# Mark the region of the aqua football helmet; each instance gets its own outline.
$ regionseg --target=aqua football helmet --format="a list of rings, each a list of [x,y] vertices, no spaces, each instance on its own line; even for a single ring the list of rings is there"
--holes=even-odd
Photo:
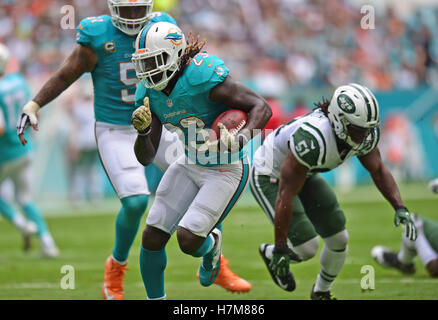
[[[10,53],[8,49],[5,45],[0,43],[0,75],[4,74],[6,70],[6,67],[10,57]]]
[[[367,87],[352,83],[350,84],[338,87],[335,91],[328,108],[328,116],[333,126],[336,136],[340,139],[344,141],[354,149],[358,148],[369,134],[372,129],[379,125],[379,105],[373,93]]]
[[[151,14],[153,6],[153,0],[108,0],[108,6],[110,10],[113,25],[124,33],[132,36],[136,36],[145,25],[145,24],[149,22],[148,16]],[[142,11],[139,17],[133,18],[128,18],[123,16],[122,12],[124,7],[138,7],[139,11],[141,6],[145,8],[144,13]]]
[[[146,87],[157,90],[163,90],[180,69],[181,59],[187,46],[185,37],[181,29],[177,26],[168,22],[157,22],[143,29],[138,36],[135,44],[136,50],[132,56],[132,60],[135,67],[137,77],[141,80]]]

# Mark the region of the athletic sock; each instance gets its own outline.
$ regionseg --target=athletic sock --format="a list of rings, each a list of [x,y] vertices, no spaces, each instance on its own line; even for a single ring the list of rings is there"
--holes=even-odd
[[[17,213],[12,206],[7,203],[7,202],[0,198],[0,214],[6,219],[12,223],[14,223],[14,217],[18,215]]]
[[[416,255],[415,245],[415,241],[410,240],[408,239],[404,236],[402,236],[402,241],[400,250],[397,255],[398,260],[403,264],[409,264],[413,263],[413,261]]]
[[[198,249],[191,255],[194,257],[201,257],[211,251],[215,244],[214,236],[210,233]]]
[[[53,238],[50,233],[46,232],[40,236],[40,240],[43,247],[53,247],[55,246],[55,242],[54,242]]]
[[[28,220],[32,221],[33,222],[37,225],[37,232],[40,237],[45,234],[48,233],[48,228],[44,219],[38,207],[32,203],[29,203],[22,206],[22,210],[23,210]]]
[[[320,258],[321,267],[321,271],[318,275],[314,290],[316,292],[325,292],[329,291],[332,285],[334,280],[341,270],[345,262],[347,255],[347,248],[341,251],[334,251],[329,249],[326,244],[325,244],[322,250]]]
[[[148,195],[138,195],[136,196],[128,197],[121,199],[122,207],[117,216],[115,230],[115,244],[113,250],[113,257],[117,262],[126,263],[130,249],[138,231],[142,215],[146,209],[148,201]]]
[[[416,241],[415,240],[415,245],[417,253],[423,265],[425,266],[431,261],[437,258],[437,254],[434,250],[429,243],[429,242],[422,231],[422,229],[418,230],[418,235]]]
[[[161,250],[157,251],[153,251],[144,249],[142,245],[140,255],[140,269],[143,281],[146,291],[148,299],[164,299],[166,295],[164,288],[164,271],[166,267],[167,263],[167,258],[165,248]]]

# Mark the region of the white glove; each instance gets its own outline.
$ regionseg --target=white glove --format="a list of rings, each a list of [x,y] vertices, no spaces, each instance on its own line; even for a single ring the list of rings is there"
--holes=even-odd
[[[218,123],[218,127],[220,130],[220,140],[223,145],[226,146],[229,151],[233,153],[238,152],[240,149],[239,143],[236,137],[238,131],[234,130],[230,130],[230,132],[222,123]]]
[[[150,109],[149,102],[149,98],[147,97],[145,98],[144,99],[144,105],[138,108],[133,112],[132,117],[132,123],[137,131],[141,134],[149,134],[152,120],[152,115]]]
[[[23,107],[22,112],[20,118],[18,119],[17,126],[17,134],[19,137],[22,144],[24,145],[28,142],[24,138],[24,133],[27,128],[31,125],[32,126],[34,130],[38,131],[38,124],[37,113],[40,108],[40,107],[37,103],[33,101],[30,101]]]

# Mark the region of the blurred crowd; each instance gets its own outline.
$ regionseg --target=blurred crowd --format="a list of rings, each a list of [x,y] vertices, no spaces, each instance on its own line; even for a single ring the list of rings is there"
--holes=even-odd
[[[438,77],[438,7],[419,7],[402,17],[398,15],[388,6],[379,6],[375,11],[375,29],[361,29],[361,20],[364,16],[357,1],[337,0],[326,1],[320,0],[155,0],[155,10],[168,10],[176,19],[186,34],[191,31],[208,40],[206,49],[224,59],[236,78],[246,82],[262,92],[266,96],[279,96],[291,88],[336,86],[342,83],[353,81],[365,84],[376,90],[386,91],[394,88],[409,89],[429,83],[433,84]],[[108,13],[107,0],[74,0],[70,1],[40,0],[2,0],[0,6],[0,42],[7,43],[24,73],[31,78],[41,79],[55,70],[75,45],[75,30],[65,30],[60,27],[62,5],[74,5],[76,25],[84,17]]]

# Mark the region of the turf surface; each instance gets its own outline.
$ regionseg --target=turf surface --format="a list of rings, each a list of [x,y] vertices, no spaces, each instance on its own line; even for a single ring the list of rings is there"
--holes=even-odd
[[[21,235],[5,220],[0,220],[0,299],[101,299],[101,289],[105,259],[111,252],[114,239],[115,212],[119,209],[116,202],[113,212],[94,210],[87,211],[67,210],[61,214],[49,214],[46,219],[61,251],[59,259],[47,260],[38,258],[39,241],[35,238],[33,250],[25,255],[21,249]],[[200,259],[182,254],[173,236],[167,247],[166,291],[168,299],[202,299],[206,300],[227,299],[274,300],[293,299],[308,299],[311,288],[319,271],[319,255],[310,261],[291,267],[297,282],[297,289],[292,293],[286,292],[274,285],[258,253],[259,243],[273,241],[273,229],[264,214],[249,195],[230,214],[224,222],[223,250],[230,262],[232,270],[252,283],[253,287],[250,293],[240,295],[228,293],[222,288],[214,285],[206,289],[199,284],[196,275]],[[413,276],[405,276],[394,270],[385,269],[376,264],[370,256],[371,247],[380,244],[398,250],[401,229],[393,227],[393,210],[372,187],[357,188],[350,194],[339,195],[339,199],[347,217],[347,228],[350,237],[348,259],[331,290],[338,299],[438,299],[438,279],[431,279],[417,258],[415,263],[418,272]],[[402,188],[408,208],[438,221],[438,197],[433,195],[423,186]],[[141,278],[138,262],[141,228],[131,252],[125,282],[125,299],[145,299],[145,292]],[[367,264],[375,268],[375,290],[362,291],[360,284],[362,277],[361,268]],[[65,265],[72,265],[75,271],[75,290],[62,290],[60,284],[63,274],[60,269]]]

